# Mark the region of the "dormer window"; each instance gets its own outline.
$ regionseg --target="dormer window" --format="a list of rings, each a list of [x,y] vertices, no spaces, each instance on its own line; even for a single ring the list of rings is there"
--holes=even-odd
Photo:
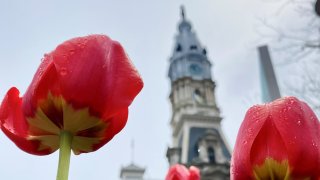
[[[203,52],[204,55],[208,54],[207,53],[206,49],[204,48],[202,52]]]
[[[180,44],[178,44],[176,48],[177,53],[178,52],[181,52],[182,50],[182,48]]]
[[[197,48],[197,46],[195,45],[191,45],[190,48],[192,50],[196,50]]]

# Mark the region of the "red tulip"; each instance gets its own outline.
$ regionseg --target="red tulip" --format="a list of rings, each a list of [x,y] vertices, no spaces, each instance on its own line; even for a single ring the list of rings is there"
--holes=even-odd
[[[308,105],[294,97],[286,97],[267,104],[254,106],[249,109],[241,126],[238,134],[232,158],[231,169],[231,179],[236,180],[261,179],[282,179],[286,180],[293,179],[318,179],[320,175],[320,131],[318,119]]]
[[[20,148],[26,152],[37,155],[46,155],[56,151],[59,147],[59,136],[63,133],[68,133],[71,137],[71,148],[75,154],[85,153],[97,150],[113,138],[118,132],[122,130],[126,123],[128,114],[128,107],[139,92],[143,88],[143,83],[138,73],[131,63],[124,50],[120,44],[103,35],[90,35],[90,36],[71,39],[63,43],[50,53],[45,55],[29,87],[23,97],[19,97],[19,90],[14,87],[9,90],[1,105],[0,116],[3,132]]]
[[[165,180],[200,180],[200,173],[199,169],[193,166],[190,167],[189,170],[184,166],[179,164],[175,164],[177,165],[171,166],[169,170]]]

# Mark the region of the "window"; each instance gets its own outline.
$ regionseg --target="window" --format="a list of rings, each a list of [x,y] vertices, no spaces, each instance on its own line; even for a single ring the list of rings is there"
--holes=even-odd
[[[190,48],[192,50],[196,50],[197,48],[197,46],[195,45],[191,45]]]
[[[206,49],[204,48],[202,52],[203,52],[204,55],[208,54],[207,53]]]
[[[199,89],[196,89],[193,93],[193,99],[196,103],[200,105],[205,103],[205,100],[202,95]]]
[[[194,94],[200,96],[201,96],[201,93],[199,89],[195,89]]]
[[[209,162],[211,163],[215,163],[215,153],[213,148],[211,147],[210,147],[207,149],[208,153]]]
[[[177,53],[178,52],[182,51],[182,48],[180,44],[178,44],[176,48]]]

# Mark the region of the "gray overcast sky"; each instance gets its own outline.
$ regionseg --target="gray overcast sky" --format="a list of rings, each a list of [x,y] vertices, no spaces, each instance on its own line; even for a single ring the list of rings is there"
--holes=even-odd
[[[166,149],[171,144],[169,121],[171,112],[168,97],[170,89],[167,75],[168,59],[172,52],[174,36],[177,32],[177,24],[180,19],[179,5],[184,4],[186,9],[186,17],[191,21],[201,43],[207,48],[210,59],[214,65],[212,71],[217,84],[216,97],[224,119],[222,123],[223,128],[231,148],[234,144],[237,131],[247,108],[253,103],[258,103],[260,90],[256,48],[259,36],[254,32],[258,17],[265,17],[276,10],[279,4],[275,3],[267,3],[260,0],[174,0],[163,0],[159,1],[141,0],[130,1],[120,0],[115,1],[107,0],[68,0],[45,1],[30,0],[26,1],[2,0],[0,7],[0,99],[2,99],[8,89],[12,86],[16,86],[23,93],[30,83],[44,53],[49,52],[62,42],[73,37],[97,33],[106,34],[112,38],[121,42],[144,79],[145,87],[130,108],[129,121],[124,130],[105,146],[96,152],[72,157],[69,180],[118,180],[120,167],[127,165],[131,162],[130,144],[133,138],[135,142],[134,160],[139,166],[147,167],[146,178],[163,179],[167,171],[168,165],[165,155]],[[0,132],[0,165],[1,179],[55,180],[59,153],[41,157],[30,155],[18,149],[4,134]]]

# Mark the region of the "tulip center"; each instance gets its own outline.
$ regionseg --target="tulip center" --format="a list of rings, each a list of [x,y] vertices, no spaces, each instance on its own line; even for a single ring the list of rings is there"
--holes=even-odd
[[[29,130],[30,134],[29,139],[31,140],[40,141],[39,150],[43,150],[47,149],[50,151],[56,151],[59,147],[59,140],[61,132],[68,132],[72,137],[72,141],[71,148],[76,155],[82,152],[89,152],[93,151],[94,145],[99,143],[103,138],[108,126],[106,122],[99,118],[90,114],[89,108],[85,108],[75,109],[72,105],[67,103],[64,98],[60,96],[56,97],[49,93],[48,98],[40,103],[35,113],[35,117],[30,117],[27,119],[29,124]]]
[[[284,160],[280,162],[277,161],[271,158],[266,158],[266,159],[262,165],[254,167],[254,176],[256,180],[290,180],[290,170],[288,164],[288,160]]]

